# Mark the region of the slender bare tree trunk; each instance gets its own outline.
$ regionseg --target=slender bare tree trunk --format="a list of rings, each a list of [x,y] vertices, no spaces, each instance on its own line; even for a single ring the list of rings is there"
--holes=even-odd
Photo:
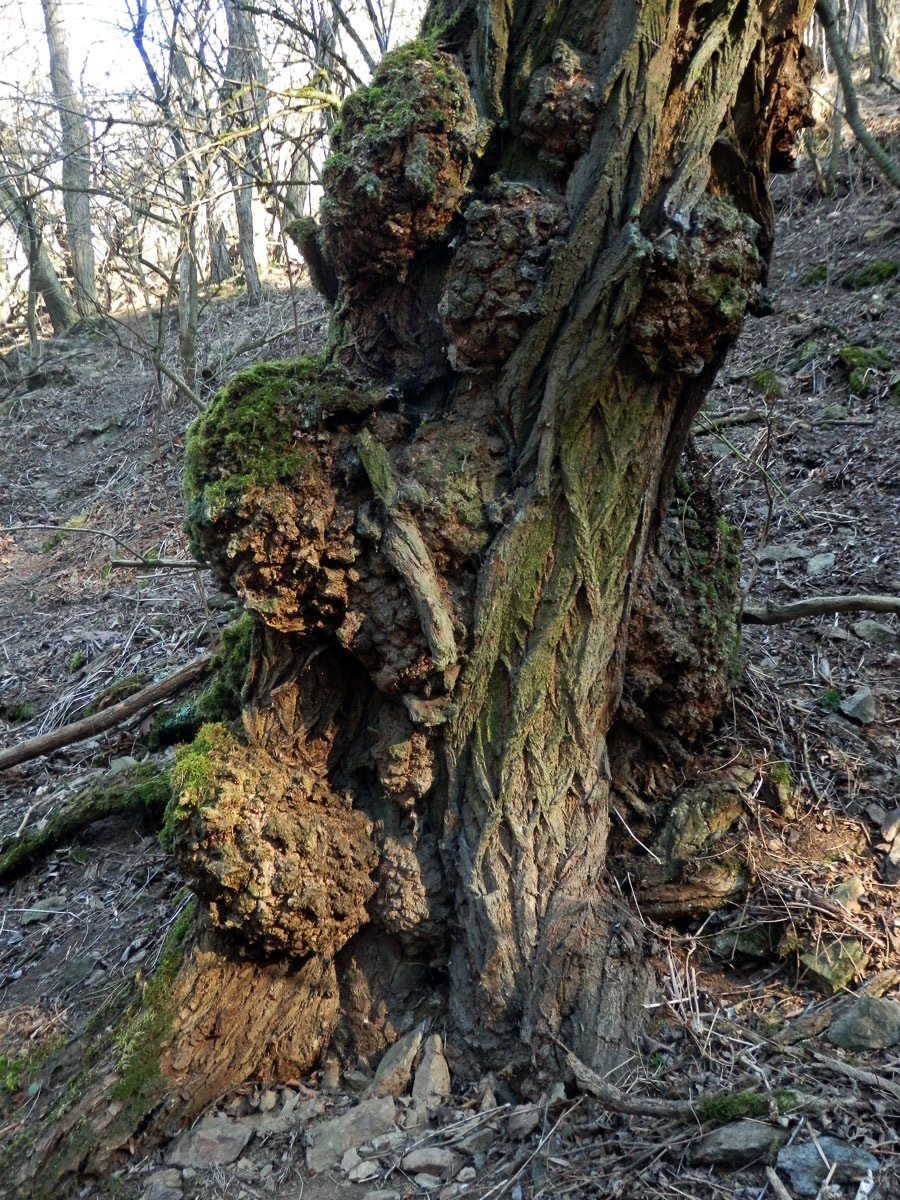
[[[29,264],[30,290],[42,299],[55,334],[65,333],[77,321],[77,314],[44,247],[40,228],[29,200],[22,193],[15,177],[4,168],[0,181],[0,212],[5,220],[9,221],[23,248]]]
[[[240,149],[235,157],[233,147],[226,162],[233,189],[240,252],[246,280],[248,300],[251,305],[259,304],[261,289],[255,253],[252,200],[255,181],[263,176],[261,157],[264,118],[267,106],[266,81],[253,16],[241,0],[224,0],[229,34],[228,56],[226,66],[226,104],[236,128],[244,130],[244,135],[237,144]]]
[[[67,45],[62,21],[60,0],[41,0],[50,57],[50,78],[61,127],[63,156],[62,167],[63,202],[73,271],[75,302],[80,316],[92,316],[96,311],[95,264],[92,237],[90,196],[91,168],[90,137],[84,113],[73,86],[69,70]]]

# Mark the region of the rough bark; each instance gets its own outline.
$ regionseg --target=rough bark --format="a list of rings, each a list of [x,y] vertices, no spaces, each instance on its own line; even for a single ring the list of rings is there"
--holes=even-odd
[[[50,57],[50,76],[62,134],[62,180],[64,213],[73,273],[75,302],[80,316],[88,317],[96,314],[95,264],[92,237],[90,202],[91,163],[89,134],[84,114],[71,80],[68,62],[68,53],[59,0],[41,0]]]
[[[31,290],[42,298],[55,335],[65,333],[77,320],[76,312],[47,253],[30,199],[22,192],[19,175],[4,159],[3,176],[0,180],[0,213],[4,219],[9,221],[20,242],[29,262],[29,285]]]
[[[384,58],[370,87],[348,100],[333,139],[318,246],[338,285],[328,349],[322,358],[258,367],[231,382],[189,435],[185,487],[193,547],[257,615],[252,674],[245,693],[245,742],[212,726],[180,758],[173,822],[177,851],[215,939],[239,939],[245,956],[324,980],[301,1004],[304,1041],[290,1044],[299,1070],[334,1040],[342,1051],[373,1054],[414,1021],[424,986],[447,1001],[449,1049],[466,1073],[500,1069],[515,1088],[539,1087],[565,1069],[557,1038],[601,1073],[623,1061],[654,982],[649,932],[620,898],[608,833],[612,806],[641,805],[677,858],[727,825],[728,800],[705,803],[706,828],[677,817],[672,789],[648,793],[650,769],[705,731],[725,692],[719,678],[734,650],[733,542],[689,484],[666,519],[691,421],[762,276],[774,226],[766,186],[770,166],[785,166],[807,113],[808,91],[799,34],[812,6],[794,2],[513,3],[434,5],[421,40]],[[196,957],[179,978],[184,995],[204,980]],[[177,1020],[166,1044],[172,1062],[189,1035]],[[250,1070],[251,1053],[216,1076],[221,1084]],[[674,878],[649,879],[670,913]],[[287,989],[267,1011],[276,1023],[297,994]],[[322,1005],[338,986],[341,1009]]]

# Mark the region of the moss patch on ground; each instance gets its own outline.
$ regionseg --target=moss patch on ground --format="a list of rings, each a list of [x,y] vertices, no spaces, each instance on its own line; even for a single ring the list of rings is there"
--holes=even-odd
[[[892,278],[900,272],[900,262],[892,259],[879,259],[865,265],[857,271],[846,274],[843,280],[843,286],[852,290],[860,290],[883,283]]]
[[[883,348],[879,347],[871,348],[858,345],[846,345],[839,350],[839,355],[843,364],[849,369],[849,381],[852,391],[860,396],[866,395],[871,385],[873,373],[892,369],[892,361]]]

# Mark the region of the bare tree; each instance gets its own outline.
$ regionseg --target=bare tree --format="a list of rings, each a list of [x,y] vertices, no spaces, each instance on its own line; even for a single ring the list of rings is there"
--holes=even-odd
[[[91,162],[90,139],[87,123],[73,85],[69,69],[67,45],[62,21],[60,0],[41,0],[50,58],[50,76],[62,134],[62,196],[74,282],[75,305],[82,316],[91,316],[96,310],[95,265],[92,236],[90,190],[91,182]]]

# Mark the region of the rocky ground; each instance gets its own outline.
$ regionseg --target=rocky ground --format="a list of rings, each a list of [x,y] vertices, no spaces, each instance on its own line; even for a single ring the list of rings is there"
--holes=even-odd
[[[449,1079],[437,1029],[412,1031],[381,1064],[328,1064],[307,1080],[281,1080],[231,1096],[174,1144],[100,1182],[84,1180],[82,1196],[397,1200],[401,1197],[730,1197],[890,1197],[900,1193],[896,1130],[900,1100],[900,918],[900,620],[889,612],[827,613],[786,624],[744,626],[744,675],[711,749],[744,764],[742,840],[754,877],[747,901],[688,929],[656,929],[665,987],[624,1094],[608,1105],[556,1086],[539,1105],[516,1107],[499,1079]],[[746,609],[836,594],[900,594],[900,201],[851,147],[833,197],[821,200],[808,165],[776,183],[780,233],[770,281],[772,314],[749,319],[696,427],[695,443],[744,537]],[[233,610],[201,570],[138,570],[109,563],[144,555],[186,559],[179,484],[183,434],[194,409],[163,390],[133,348],[134,332],[107,329],[50,344],[37,371],[9,339],[0,391],[6,470],[0,482],[0,731],[6,746],[74,720],[110,685],[162,677],[208,648]],[[171,859],[156,842],[157,827],[131,816],[97,822],[0,887],[0,1136],[7,1145],[62,1097],[68,1075],[46,1053],[92,1016],[98,1029],[136,973],[150,975],[187,900]],[[0,773],[0,843],[41,827],[81,787],[146,757],[151,718],[143,713],[116,730]],[[321,337],[322,307],[309,290],[300,291],[296,330],[287,288],[272,288],[262,309],[248,314],[238,296],[219,296],[205,308],[199,352],[210,391],[247,361],[295,354]],[[867,98],[883,135],[897,137],[895,95]],[[0,1196],[23,1194],[0,1166]]]

